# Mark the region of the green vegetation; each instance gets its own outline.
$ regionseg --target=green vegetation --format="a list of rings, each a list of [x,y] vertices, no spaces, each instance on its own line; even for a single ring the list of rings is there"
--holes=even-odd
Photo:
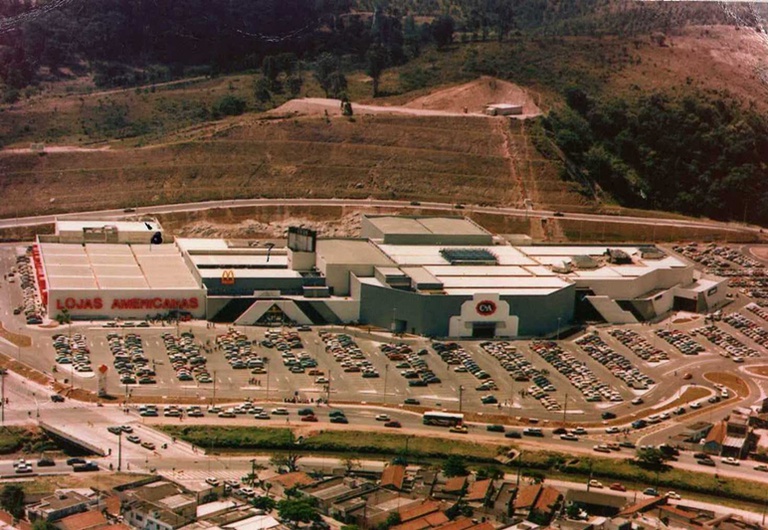
[[[408,456],[417,459],[439,459],[441,464],[455,461],[463,464],[462,460],[475,463],[485,476],[496,476],[499,471],[497,465],[487,465],[499,452],[508,451],[509,447],[430,437],[411,437],[399,434],[345,431],[327,431],[304,439],[297,445],[289,429],[200,426],[191,427],[163,426],[164,432],[203,446],[224,449],[283,449],[277,456],[293,455],[298,462],[302,454],[323,453],[337,453],[341,456],[365,454],[376,455],[397,455],[401,460],[408,440]],[[655,469],[633,458],[622,460],[612,458],[580,457],[545,451],[524,451],[520,459],[514,461],[507,470],[516,470],[519,465],[522,475],[542,480],[548,477],[570,480],[582,480],[588,477],[621,482],[628,486],[644,487],[651,485],[676,491],[752,503],[764,503],[764,483],[678,469],[664,465]],[[277,448],[276,440],[289,442]],[[461,457],[452,460],[451,455]],[[238,441],[247,445],[237,445]]]
[[[0,430],[0,454],[9,454],[20,450],[24,442],[21,431],[15,428],[5,427]]]
[[[226,449],[283,449],[292,446],[295,442],[291,429],[273,428],[232,427],[218,426],[206,426],[202,427],[192,426],[164,425],[161,429],[168,434],[203,448]]]
[[[465,460],[459,455],[452,454],[444,461],[442,468],[443,474],[448,477],[464,476],[468,475],[469,472],[466,466]]]
[[[4,510],[8,512],[14,517],[18,519],[23,517],[24,513],[24,491],[21,486],[14,484],[6,484],[0,492],[0,507]]]
[[[298,523],[307,523],[319,520],[320,516],[315,507],[315,503],[307,496],[302,498],[281,500],[277,504],[278,514],[281,519],[293,522],[294,526]]]
[[[742,103],[726,93],[708,93],[693,91],[683,96],[660,93],[639,97],[636,101],[587,95],[583,89],[571,88],[564,92],[568,107],[551,112],[545,120],[545,125],[563,152],[580,167],[592,181],[624,205],[661,210],[669,210],[721,219],[741,219],[762,222],[768,221],[768,184],[762,177],[763,169],[768,162],[768,122],[755,108],[744,108]]]
[[[439,458],[448,455],[460,455],[468,460],[483,462],[491,461],[498,453],[499,446],[476,443],[460,440],[452,440],[430,437],[414,437],[402,434],[353,431],[323,431],[297,441],[290,429],[272,428],[202,426],[181,426],[171,425],[160,427],[168,434],[202,447],[223,450],[279,449],[286,452],[275,455],[275,464],[289,469],[295,467],[300,453],[331,453],[374,454],[389,455],[404,454],[407,446],[407,454],[415,458]]]

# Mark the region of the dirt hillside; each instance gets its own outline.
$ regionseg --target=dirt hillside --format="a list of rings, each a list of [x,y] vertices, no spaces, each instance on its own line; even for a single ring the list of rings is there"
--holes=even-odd
[[[523,114],[530,115],[536,115],[541,113],[530,94],[524,89],[513,83],[487,76],[482,76],[477,80],[457,86],[439,89],[425,96],[419,97],[403,105],[409,108],[458,112],[481,113],[487,104],[507,103],[523,105]]]

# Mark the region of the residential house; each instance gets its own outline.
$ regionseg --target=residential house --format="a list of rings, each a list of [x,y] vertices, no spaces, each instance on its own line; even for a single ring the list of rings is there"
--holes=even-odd
[[[714,424],[704,440],[703,448],[703,452],[714,455],[719,455],[722,453],[723,443],[727,434],[727,422],[721,421]]]
[[[667,504],[667,498],[664,496],[659,496],[657,497],[652,497],[648,498],[624,508],[618,515],[626,518],[636,516],[663,505]]]
[[[686,425],[684,432],[683,430],[684,439],[689,442],[694,443],[698,443],[706,437],[713,425],[709,422],[702,421],[699,421]]]
[[[57,490],[54,494],[43,498],[37,503],[26,508],[27,518],[31,521],[42,519],[50,522],[54,522],[67,516],[86,511],[98,501],[98,495],[91,491],[91,495],[87,495],[83,492],[72,490]]]
[[[464,500],[469,503],[476,503],[484,506],[490,498],[493,492],[493,484],[491,479],[485,479],[483,480],[476,480],[470,484],[464,496]]]
[[[521,486],[516,494],[513,504],[513,515],[523,517],[538,524],[547,525],[549,521],[557,508],[562,498],[560,491],[554,488],[540,484]]]
[[[405,480],[406,472],[406,467],[402,465],[388,465],[383,471],[381,478],[380,487],[391,489],[398,491],[402,491]]]
[[[379,486],[370,481],[357,478],[334,477],[328,479],[322,480],[300,488],[301,493],[317,500],[318,506],[324,513],[328,514],[333,506],[348,500],[364,496],[371,493],[379,488]]]
[[[175,484],[164,481],[157,481],[123,492],[123,512],[125,519],[131,526],[140,530],[174,530],[186,525],[195,520],[197,516],[197,499]]]
[[[90,530],[99,527],[106,526],[108,522],[105,516],[101,511],[94,510],[91,510],[71,515],[61,519],[54,524],[61,530]]]
[[[628,503],[626,497],[595,491],[572,490],[567,491],[565,499],[567,504],[576,503],[591,515],[610,517],[616,516]]]
[[[269,493],[273,493],[278,496],[285,496],[285,491],[294,488],[308,486],[315,483],[317,481],[303,471],[294,472],[278,475],[272,478],[268,482],[275,488]]]

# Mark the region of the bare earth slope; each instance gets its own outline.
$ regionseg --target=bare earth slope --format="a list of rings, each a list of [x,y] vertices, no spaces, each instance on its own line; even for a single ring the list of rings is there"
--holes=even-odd
[[[433,110],[461,113],[465,110],[469,113],[481,113],[486,105],[500,103],[523,104],[523,115],[532,116],[542,113],[526,90],[513,83],[487,76],[483,76],[476,80],[456,86],[438,89],[427,95],[415,99],[402,106],[407,108]]]

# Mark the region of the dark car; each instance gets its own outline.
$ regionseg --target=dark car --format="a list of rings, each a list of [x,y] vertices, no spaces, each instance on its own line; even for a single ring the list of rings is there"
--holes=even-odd
[[[420,405],[420,400],[419,400],[415,398],[407,398],[404,400],[404,404],[411,405]]]
[[[716,466],[715,462],[711,459],[698,459],[696,460],[697,464],[710,467],[714,467]]]
[[[58,394],[52,394],[50,397],[51,401],[56,403],[60,403],[65,401],[65,397]]]
[[[330,423],[348,424],[349,420],[344,416],[334,416],[330,418]]]
[[[393,421],[389,421],[384,424],[385,427],[396,428],[401,428],[401,426],[402,426],[400,422],[395,420],[391,420]]]
[[[504,426],[502,425],[488,425],[486,428],[487,431],[492,432],[504,432],[505,430]]]
[[[299,409],[297,413],[300,416],[307,416],[314,415],[314,413],[313,409],[309,408],[302,408],[304,409]]]
[[[37,461],[38,468],[39,467],[48,467],[55,466],[55,462],[52,458],[48,457],[44,457]]]
[[[73,458],[69,458],[66,462],[66,464],[72,466],[78,464],[85,464],[86,460],[80,457],[71,457]]]
[[[511,438],[518,439],[522,437],[520,432],[518,431],[513,430],[511,431],[506,432],[504,436],[507,438]]]
[[[85,462],[87,463],[76,464],[72,467],[74,472],[79,472],[98,471],[99,469],[98,465],[94,462]]]
[[[607,420],[611,419],[615,419],[617,417],[616,414],[608,411],[606,411],[601,414],[602,419]]]

